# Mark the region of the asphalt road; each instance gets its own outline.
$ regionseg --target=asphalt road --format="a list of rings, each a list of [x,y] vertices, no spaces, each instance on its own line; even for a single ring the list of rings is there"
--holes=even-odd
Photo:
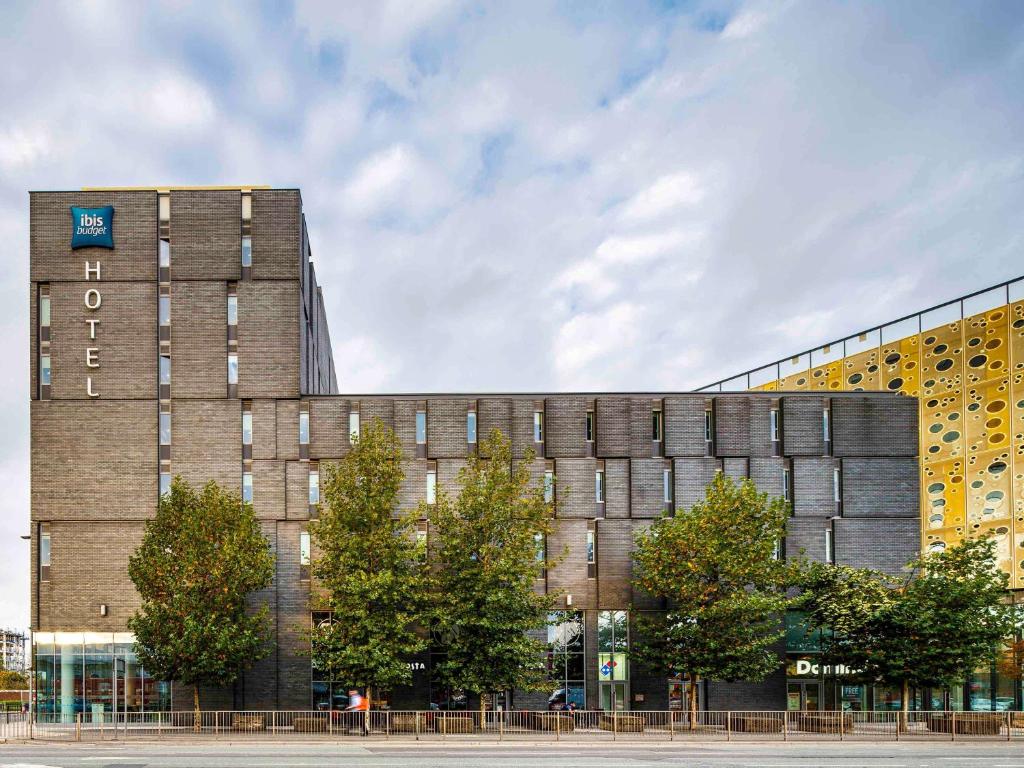
[[[355,766],[362,768],[449,767],[524,768],[528,766],[555,766],[559,768],[673,766],[692,768],[854,768],[866,766],[873,768],[1024,768],[1024,744],[990,743],[843,744],[795,743],[693,744],[646,745],[638,744],[567,745],[453,745],[435,744],[383,745],[327,744],[228,744],[159,745],[0,744],[0,768],[328,768]]]

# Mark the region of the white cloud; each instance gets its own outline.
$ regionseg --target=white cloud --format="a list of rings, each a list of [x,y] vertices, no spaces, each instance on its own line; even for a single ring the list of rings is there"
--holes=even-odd
[[[660,177],[655,182],[628,201],[622,211],[621,217],[625,222],[647,221],[684,207],[696,205],[704,199],[705,191],[696,175],[686,171],[676,173]]]
[[[50,150],[50,137],[44,128],[40,126],[34,126],[30,128],[20,128],[16,127],[0,133],[0,166],[7,172],[11,172],[31,166],[48,154]]]
[[[140,102],[137,106],[141,115],[148,119],[154,126],[166,130],[181,130],[206,128],[212,124],[216,114],[213,100],[205,87],[195,80],[176,73],[165,73],[157,77],[151,84],[144,88],[140,87]]]
[[[380,390],[397,376],[401,367],[400,363],[380,347],[372,337],[342,335],[339,339],[333,340],[333,350],[340,386],[345,392],[360,393],[371,393]]]

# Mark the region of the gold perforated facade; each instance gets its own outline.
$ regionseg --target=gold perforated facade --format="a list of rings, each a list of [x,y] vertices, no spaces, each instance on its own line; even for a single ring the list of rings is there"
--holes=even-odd
[[[840,391],[889,390],[920,398],[921,516],[922,548],[927,551],[978,533],[992,532],[997,539],[1001,564],[1011,576],[1011,588],[1024,589],[1024,279],[1018,279],[748,372],[705,388],[714,391],[744,390]]]

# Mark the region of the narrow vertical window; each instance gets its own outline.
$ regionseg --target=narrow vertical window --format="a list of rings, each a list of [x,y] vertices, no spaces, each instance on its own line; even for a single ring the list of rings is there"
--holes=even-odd
[[[158,266],[162,269],[168,269],[170,265],[170,240],[162,237],[159,241],[159,259]]]
[[[792,480],[790,466],[785,466],[782,471],[783,498],[787,503],[792,501],[792,494],[791,490],[792,486]]]
[[[41,329],[48,329],[51,324],[51,301],[48,292],[48,287],[40,287],[41,294],[39,300],[39,324]]]
[[[309,412],[304,410],[299,412],[299,445],[308,445],[310,441]]]
[[[673,479],[673,470],[669,467],[665,467],[663,470],[663,500],[666,505],[671,505],[673,502],[673,488],[674,484]]]
[[[171,378],[171,360],[170,355],[160,355],[159,364],[160,385],[170,386]]]
[[[586,414],[586,442],[593,442],[595,438],[595,416],[594,411],[588,410]]]
[[[831,441],[830,420],[830,408],[827,406],[823,408],[822,415],[822,422],[823,440],[827,443]]]
[[[658,410],[654,410],[652,413],[652,441],[657,442],[662,442],[663,426],[663,418],[662,411]]]
[[[358,411],[353,411],[349,413],[349,439],[351,444],[355,444],[359,440],[360,434],[360,415]]]
[[[242,411],[242,444],[245,446],[251,446],[253,442],[253,416],[251,410],[247,409]]]
[[[159,478],[159,492],[161,496],[166,496],[170,493],[171,481],[171,476],[169,472],[161,472]]]
[[[540,443],[544,442],[544,415],[543,411],[534,411],[534,443]]]
[[[779,560],[782,558],[783,544],[783,539],[776,539],[773,547],[772,560]]]
[[[162,326],[169,326],[171,323],[171,319],[170,296],[165,294],[159,295],[159,324]]]
[[[604,503],[605,499],[605,472],[602,468],[595,471],[595,499],[597,503]]]
[[[595,530],[588,528],[586,536],[586,561],[588,565],[594,565],[596,562],[595,539]]]
[[[51,385],[51,359],[49,354],[44,354],[40,356],[40,371],[39,376],[40,384],[47,387]]]
[[[40,569],[40,580],[49,580],[49,571],[51,564],[51,539],[49,531],[41,531],[39,537],[39,553],[38,553]]]
[[[437,478],[436,467],[431,467],[427,469],[426,478],[426,490],[425,488],[426,503],[432,505],[436,503]]]
[[[710,448],[713,442],[714,433],[713,414],[713,410],[709,408],[705,410],[704,417],[704,428],[705,442],[710,454]]]
[[[778,408],[772,408],[770,411],[770,440],[773,442],[778,442],[780,438],[779,419],[780,413]]]
[[[544,472],[544,501],[547,503],[552,503],[554,499],[554,471],[549,469]]]
[[[416,443],[420,445],[425,445],[427,441],[427,413],[423,410],[416,411]]]
[[[251,471],[244,471],[242,475],[242,495],[243,501],[251,503],[253,500],[253,476]]]
[[[229,353],[227,356],[227,381],[229,385],[237,385],[238,381],[238,353]]]
[[[544,534],[539,532],[534,534],[535,548],[535,558],[538,563],[543,564],[546,558]]]
[[[237,294],[230,293],[227,298],[227,322],[229,326],[237,326],[238,322],[238,299]]]
[[[468,411],[467,416],[466,428],[467,434],[467,443],[474,444],[477,442],[477,415],[475,411]]]
[[[171,445],[171,414],[166,412],[161,412],[159,415],[159,435],[160,445],[166,446]]]
[[[246,236],[241,238],[241,266],[244,268],[250,268],[252,265],[252,240],[251,236]]]
[[[300,580],[308,580],[310,576],[311,554],[311,549],[310,534],[304,531],[300,533],[299,544],[299,554]]]
[[[837,504],[841,503],[842,499],[841,492],[841,469],[838,467],[834,467],[833,472],[833,490],[834,502]]]
[[[320,490],[318,465],[311,463],[309,474],[309,482],[308,486],[309,494],[309,505],[315,505],[320,503]]]
[[[824,532],[824,541],[825,547],[824,558],[824,562],[830,564],[834,563],[834,556],[832,532],[828,527]]]

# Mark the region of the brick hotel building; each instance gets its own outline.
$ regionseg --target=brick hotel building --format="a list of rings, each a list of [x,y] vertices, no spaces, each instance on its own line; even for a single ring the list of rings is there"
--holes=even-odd
[[[359,424],[378,417],[398,433],[406,458],[401,507],[410,508],[453,480],[478,439],[496,427],[511,439],[516,456],[534,447],[538,483],[550,472],[567,493],[548,549],[567,553],[537,586],[558,593],[563,608],[550,632],[554,700],[575,700],[580,708],[667,709],[682,700],[685,682],[629,666],[631,611],[651,608],[630,587],[632,535],[662,514],[694,504],[715,472],[754,479],[760,489],[792,500],[785,551],[823,560],[895,571],[919,550],[918,411],[915,399],[882,392],[595,393],[342,395],[337,373],[298,190],[248,187],[34,191],[30,197],[32,655],[38,717],[59,719],[191,707],[191,696],[146,676],[136,663],[126,622],[139,605],[126,565],[173,474],[197,485],[212,479],[250,499],[277,556],[274,584],[255,598],[270,605],[274,648],[232,688],[204,693],[209,708],[286,709],[326,708],[339,702],[348,686],[311,669],[304,629],[319,618],[310,602],[308,520],[317,512],[319,463],[343,457]],[[779,672],[761,684],[702,684],[702,706],[711,709],[881,705],[885,693],[824,678],[794,632]],[[414,684],[389,694],[392,709],[454,705],[448,695],[430,684],[430,653],[413,662]],[[113,242],[71,248],[78,228],[69,208],[100,210]],[[515,696],[517,708],[547,707],[549,696]]]

